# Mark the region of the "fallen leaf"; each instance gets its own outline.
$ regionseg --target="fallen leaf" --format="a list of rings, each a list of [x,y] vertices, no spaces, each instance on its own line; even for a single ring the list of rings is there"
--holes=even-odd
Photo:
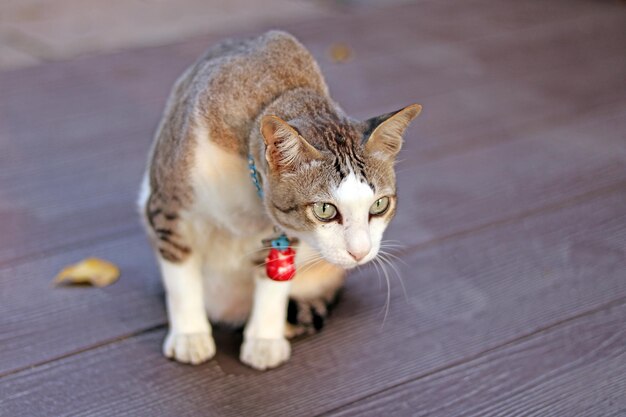
[[[107,261],[96,258],[88,258],[78,263],[66,267],[55,277],[54,282],[55,285],[63,283],[80,284],[91,284],[97,287],[104,287],[110,285],[117,280],[120,274],[119,268],[115,265]]]
[[[340,63],[348,61],[352,55],[352,50],[347,44],[343,43],[337,43],[332,45],[331,45],[329,53],[331,58],[334,62]]]

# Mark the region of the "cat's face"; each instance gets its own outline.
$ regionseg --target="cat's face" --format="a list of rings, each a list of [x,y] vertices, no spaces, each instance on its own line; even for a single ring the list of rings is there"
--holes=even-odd
[[[265,204],[270,215],[277,224],[290,235],[297,237],[317,249],[327,261],[347,269],[363,264],[375,258],[378,253],[384,231],[395,213],[397,201],[394,168],[395,158],[401,146],[403,133],[409,123],[420,112],[421,106],[413,105],[399,111],[360,123],[347,121],[329,121],[314,124],[296,120],[287,123],[273,116],[265,117],[262,123],[262,132],[267,144],[266,153],[268,169]]]

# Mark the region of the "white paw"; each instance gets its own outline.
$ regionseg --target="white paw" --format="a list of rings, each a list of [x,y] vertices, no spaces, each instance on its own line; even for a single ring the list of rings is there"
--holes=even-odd
[[[275,339],[264,339],[252,338],[244,341],[241,347],[240,360],[247,365],[258,370],[264,370],[276,367],[289,359],[291,352],[290,344],[285,338]]]
[[[214,340],[209,332],[195,333],[178,333],[170,331],[166,337],[163,346],[163,352],[166,357],[171,358],[183,363],[189,363],[195,365],[202,363],[212,358],[215,354],[216,350]]]

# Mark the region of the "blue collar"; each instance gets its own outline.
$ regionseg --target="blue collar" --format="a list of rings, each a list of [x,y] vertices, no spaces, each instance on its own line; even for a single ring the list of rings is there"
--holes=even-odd
[[[260,198],[263,199],[264,193],[260,181],[258,171],[255,164],[254,160],[251,154],[249,152],[248,157],[248,165],[251,178],[255,187]],[[282,251],[290,247],[291,243],[288,237],[282,232],[278,238],[271,239],[271,247]]]
[[[264,196],[264,194],[260,181],[258,171],[255,164],[254,160],[251,154],[249,152],[248,157],[248,165],[250,172],[250,176],[256,189],[257,189],[257,193],[262,200]]]

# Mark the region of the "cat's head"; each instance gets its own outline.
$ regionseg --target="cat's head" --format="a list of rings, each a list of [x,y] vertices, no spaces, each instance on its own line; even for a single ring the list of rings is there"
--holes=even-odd
[[[394,166],[396,157],[402,145],[404,133],[409,124],[421,111],[421,106],[414,104],[395,112],[360,122],[341,117],[283,120],[275,116],[264,116],[261,121],[261,131],[266,147],[267,172],[265,176],[265,202],[267,210],[274,222],[290,235],[301,239],[318,250],[327,261],[345,268],[351,268],[368,262],[378,255],[383,233],[395,213],[397,202]]]

